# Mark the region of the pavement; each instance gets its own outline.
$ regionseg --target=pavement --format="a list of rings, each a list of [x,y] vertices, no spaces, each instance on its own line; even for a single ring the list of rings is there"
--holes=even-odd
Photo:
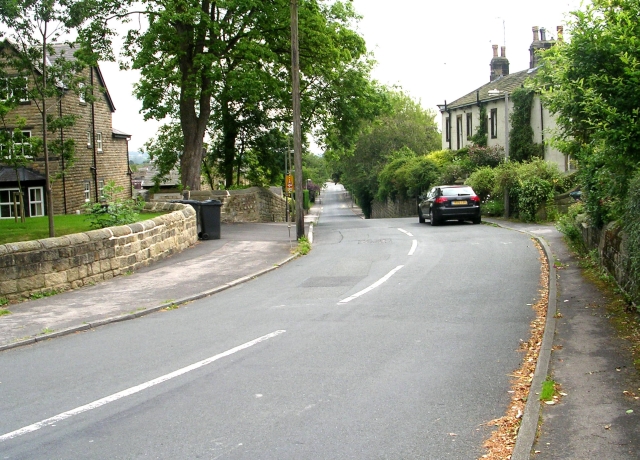
[[[512,459],[640,459],[640,400],[640,379],[627,344],[615,331],[605,307],[607,300],[595,286],[583,277],[578,261],[568,250],[559,232],[551,225],[521,223],[496,219],[484,219],[497,225],[526,233],[540,240],[550,262],[550,299],[545,334],[532,387],[534,394],[548,375],[561,384],[564,395],[554,406],[541,405],[536,395],[530,394]],[[240,224],[221,224],[221,239],[200,241],[191,248],[127,276],[121,276],[99,284],[40,299],[9,305],[10,314],[0,317],[0,351],[22,346],[114,322],[131,319],[216,293],[275,269],[296,257],[295,224],[280,223]],[[311,241],[321,210],[319,201],[305,218],[306,233]],[[538,431],[539,419],[543,423]]]

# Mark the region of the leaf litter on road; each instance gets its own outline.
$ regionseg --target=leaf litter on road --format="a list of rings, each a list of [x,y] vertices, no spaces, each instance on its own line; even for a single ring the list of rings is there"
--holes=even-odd
[[[536,239],[532,239],[540,254],[541,267],[539,299],[532,307],[537,315],[530,325],[530,339],[526,342],[522,342],[520,349],[524,354],[521,367],[512,374],[511,390],[508,392],[511,396],[511,402],[504,416],[490,421],[487,425],[496,427],[484,445],[488,452],[482,455],[481,459],[496,460],[510,460],[513,451],[525,406],[530,391],[531,383],[537,363],[545,327],[548,301],[549,297],[549,267],[543,249]]]

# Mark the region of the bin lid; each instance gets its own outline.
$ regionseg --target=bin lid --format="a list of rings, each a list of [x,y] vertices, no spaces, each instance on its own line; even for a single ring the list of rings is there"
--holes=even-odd
[[[207,200],[200,202],[201,205],[212,206],[222,206],[222,202],[218,200],[210,199],[211,200]]]

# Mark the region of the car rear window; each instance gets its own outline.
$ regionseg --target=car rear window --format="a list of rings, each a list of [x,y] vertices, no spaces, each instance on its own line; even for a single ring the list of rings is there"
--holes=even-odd
[[[474,195],[474,193],[471,187],[457,187],[453,188],[446,188],[442,189],[443,195],[444,196],[448,197],[463,196]]]

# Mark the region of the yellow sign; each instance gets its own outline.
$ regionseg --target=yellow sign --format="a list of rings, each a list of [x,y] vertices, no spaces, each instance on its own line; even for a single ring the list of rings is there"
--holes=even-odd
[[[288,192],[292,192],[294,188],[294,180],[293,175],[289,175],[291,174],[287,175],[286,176],[286,191]]]

